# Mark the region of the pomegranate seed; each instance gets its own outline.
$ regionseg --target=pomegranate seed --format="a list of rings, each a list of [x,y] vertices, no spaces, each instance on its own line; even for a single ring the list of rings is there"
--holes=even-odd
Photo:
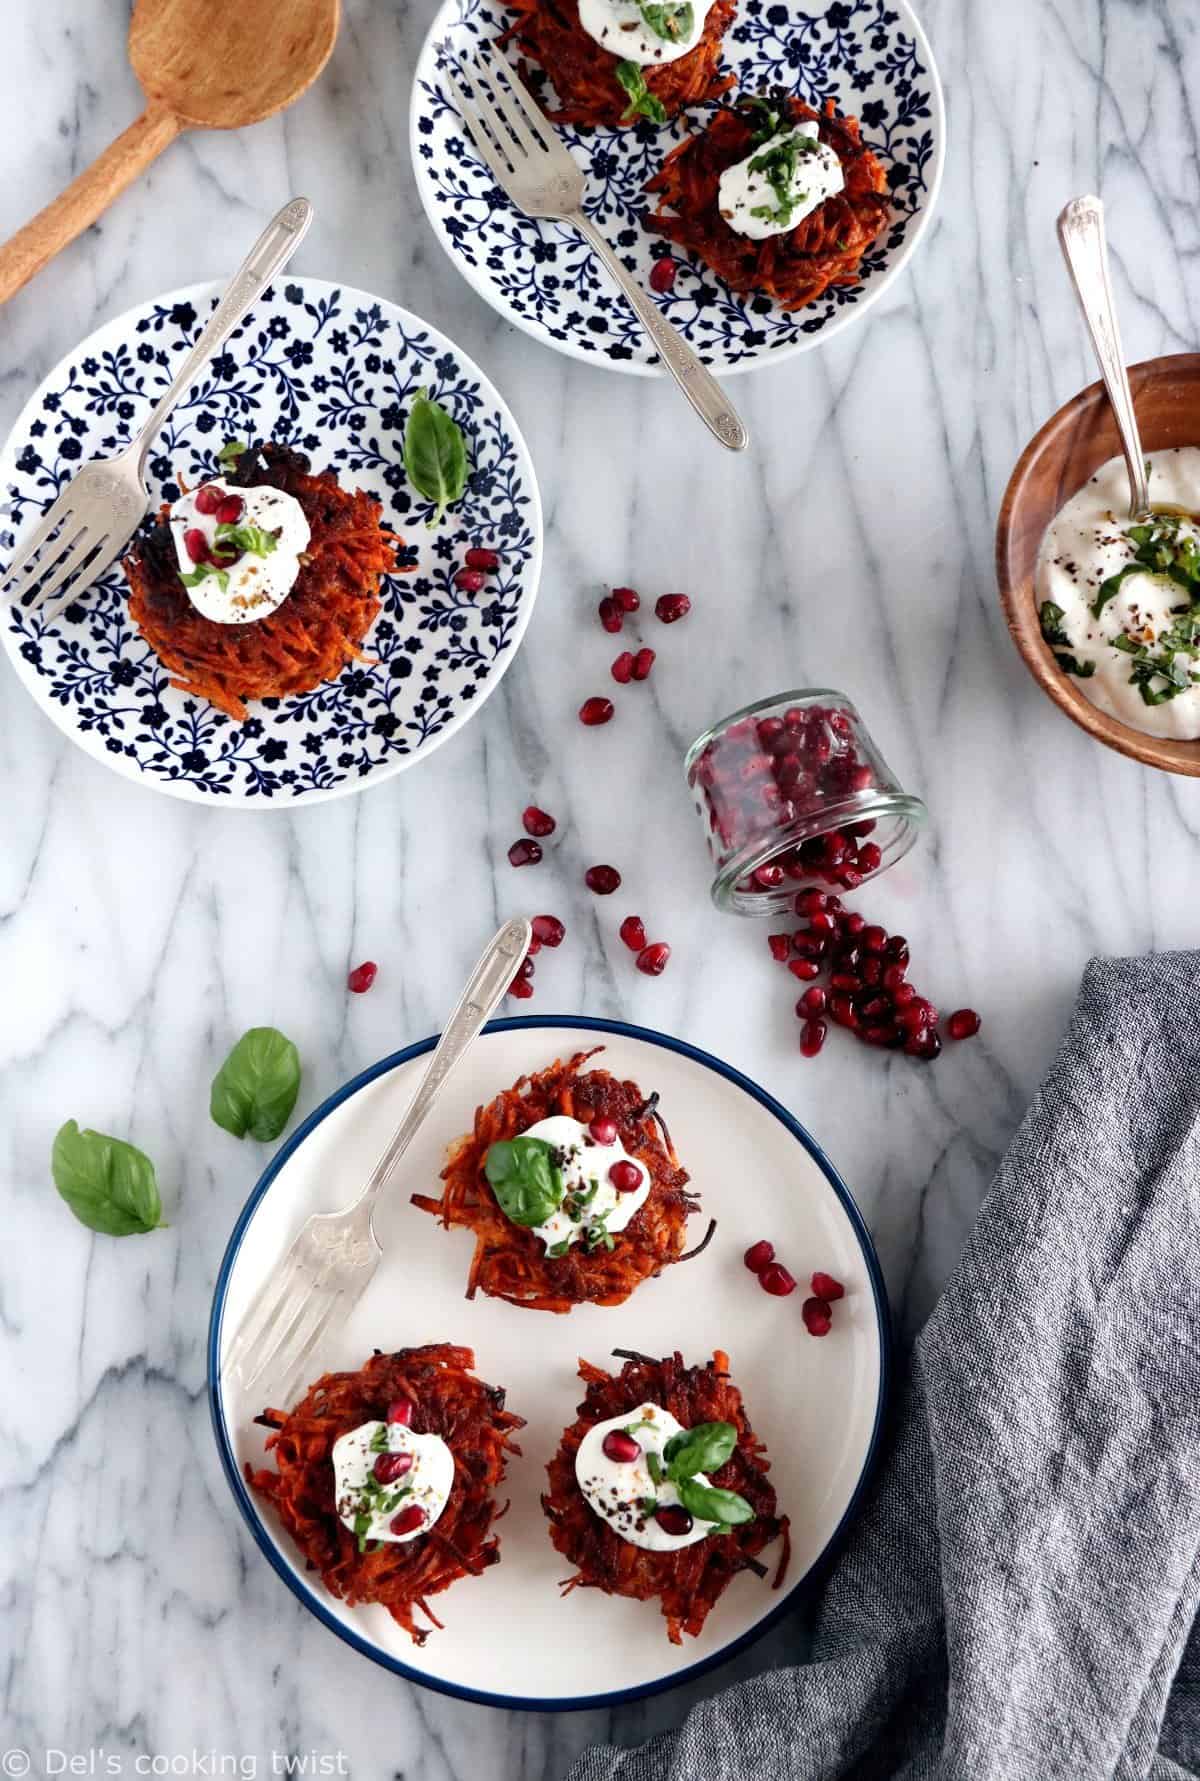
[[[760,1274],[763,1268],[774,1260],[774,1246],[767,1240],[759,1240],[746,1250],[743,1258],[745,1267],[755,1274]]]
[[[627,587],[619,587],[611,589],[611,596],[623,613],[631,613],[638,610],[640,606],[640,597],[636,591]]]
[[[554,949],[560,945],[565,935],[565,926],[560,919],[552,915],[538,915],[533,918],[531,924],[535,945],[545,945]]]
[[[830,1306],[824,1299],[814,1296],[806,1299],[801,1306],[802,1317],[809,1334],[815,1337],[822,1337],[828,1334],[832,1324],[832,1314]]]
[[[827,1034],[827,1025],[824,1019],[814,1018],[807,1021],[801,1031],[800,1050],[802,1055],[809,1058],[816,1056],[824,1045]]]
[[[507,993],[517,999],[528,999],[534,995],[534,987],[532,983],[527,977],[518,975],[509,986]]]
[[[619,931],[620,938],[630,950],[640,953],[647,944],[645,927],[640,917],[631,914],[622,921]]]
[[[661,1528],[670,1535],[680,1537],[685,1536],[691,1532],[694,1524],[692,1515],[680,1503],[660,1506],[655,1512],[655,1519]]]
[[[858,937],[864,932],[867,924],[865,918],[861,913],[854,911],[845,915],[842,924],[843,931],[848,935]]]
[[[788,967],[789,971],[800,981],[810,982],[820,975],[820,966],[815,959],[804,958],[790,960]],[[856,979],[853,987],[858,988]]]
[[[811,1277],[811,1287],[814,1295],[830,1304],[844,1297],[845,1289],[842,1283],[827,1273],[818,1270]]]
[[[414,1408],[412,1401],[406,1398],[398,1398],[389,1404],[386,1415],[386,1421],[390,1424],[398,1424],[406,1426],[410,1426],[413,1420]]]
[[[884,968],[881,957],[871,954],[861,961],[860,972],[863,983],[869,987],[878,987],[882,982]]]
[[[184,544],[187,555],[192,562],[197,563],[205,561],[208,555],[208,544],[204,531],[199,528],[188,528],[184,533]]]
[[[883,993],[865,998],[857,1005],[860,1016],[866,1021],[877,1021],[885,1018],[890,1014],[892,1007],[891,999]]]
[[[826,899],[824,893],[811,888],[798,893],[794,905],[797,914],[810,916],[815,914],[824,912],[826,907]]]
[[[216,484],[202,485],[197,491],[194,500],[195,509],[198,513],[206,515],[214,515],[226,496],[225,492]]]
[[[348,976],[347,983],[348,988],[352,993],[361,994],[369,990],[376,979],[378,967],[374,961],[367,961],[351,971]]]
[[[790,955],[791,945],[790,937],[786,934],[773,934],[768,936],[768,945],[773,959],[777,962],[785,962]]]
[[[495,550],[479,547],[472,547],[465,552],[465,562],[468,569],[490,572],[498,568],[500,563],[500,556]]]
[[[618,1134],[617,1122],[608,1117],[601,1116],[593,1120],[588,1127],[589,1134],[595,1143],[602,1146],[611,1146],[616,1142]]]
[[[537,840],[527,839],[519,839],[510,846],[507,857],[514,868],[539,863],[543,857],[543,851]]]
[[[754,883],[759,887],[765,889],[773,889],[778,887],[782,882],[784,874],[782,866],[772,862],[759,867],[754,871],[753,876]]]
[[[610,1430],[602,1441],[602,1451],[606,1457],[618,1463],[632,1463],[640,1457],[642,1450],[640,1444],[631,1436],[622,1430]]]
[[[857,839],[862,839],[874,833],[877,825],[874,820],[863,820],[847,825],[847,832]]]
[[[486,578],[482,571],[464,568],[459,570],[453,578],[453,584],[458,590],[470,594],[475,594],[481,591],[485,585]]]
[[[621,877],[616,868],[610,865],[600,864],[588,868],[584,875],[587,887],[597,895],[611,895],[621,885]]]
[[[894,1006],[899,1010],[912,1002],[916,997],[916,992],[913,986],[906,981],[901,981],[890,990]],[[897,967],[889,967],[889,971],[885,971],[885,984],[889,974]]]
[[[877,871],[882,862],[882,850],[874,843],[869,843],[859,848],[855,862],[857,869],[865,874],[869,874]]]
[[[904,1050],[909,1055],[917,1057],[925,1061],[932,1061],[940,1055],[942,1044],[940,1037],[933,1027],[926,1026],[908,1036],[904,1043]]]
[[[530,805],[525,808],[522,815],[522,822],[527,834],[534,837],[547,837],[555,831],[557,824],[553,816],[536,806]]]
[[[825,950],[825,941],[822,936],[803,930],[797,930],[792,937],[792,950],[800,956],[808,958],[819,958]]]
[[[642,1184],[643,1177],[641,1169],[632,1161],[620,1160],[612,1164],[608,1172],[609,1179],[618,1193],[628,1193],[636,1191]]]
[[[885,929],[877,925],[865,927],[862,934],[862,945],[867,952],[879,954],[884,951],[888,937]]]
[[[633,677],[634,667],[634,656],[630,651],[624,651],[612,663],[610,671],[613,679],[619,684],[628,684]]]
[[[423,1526],[426,1520],[426,1512],[420,1505],[411,1504],[399,1512],[392,1520],[389,1525],[391,1532],[398,1535],[410,1534]]]
[[[691,600],[686,594],[677,593],[660,596],[655,605],[655,612],[660,621],[666,624],[671,624],[685,617],[691,610]]]
[[[534,960],[531,953],[526,955],[518,972],[518,976],[525,978],[532,978],[535,970]]]
[[[774,1296],[787,1296],[795,1289],[796,1281],[787,1269],[780,1263],[772,1261],[758,1273],[759,1282],[765,1291]]]
[[[891,960],[904,964],[908,963],[910,954],[907,939],[902,935],[894,935],[888,941],[885,948],[885,955]]]
[[[587,699],[580,708],[578,713],[580,721],[586,726],[592,727],[607,724],[614,716],[614,707],[608,697],[594,696]]]
[[[638,650],[634,658],[633,669],[633,677],[635,681],[641,682],[648,678],[656,658],[656,653],[652,648],[645,647]]]
[[[812,932],[830,934],[836,931],[838,924],[834,915],[821,909],[813,914],[810,921],[810,927]]]
[[[850,890],[858,888],[863,881],[863,875],[855,868],[846,867],[839,872],[837,881],[843,889]]]
[[[215,509],[215,517],[219,525],[224,524],[236,525],[241,518],[245,508],[245,501],[239,495],[228,495],[221,500]]]
[[[610,633],[618,633],[623,627],[623,611],[611,597],[605,597],[599,602],[598,613],[603,628]]]
[[[672,257],[664,256],[656,261],[652,269],[649,279],[650,288],[660,294],[669,293],[673,288],[677,276],[678,264]]]
[[[832,1019],[838,1024],[852,1031],[857,1030],[859,1021],[850,996],[844,993],[835,993],[829,997],[829,1012]]]
[[[947,1023],[947,1034],[953,1040],[962,1040],[978,1033],[981,1026],[981,1017],[971,1008],[964,1008],[951,1013]]]
[[[796,1005],[796,1014],[802,1018],[813,1018],[824,1013],[827,1005],[827,992],[822,988],[815,986],[805,991]]]
[[[383,1452],[378,1455],[372,1468],[374,1477],[381,1483],[386,1484],[394,1482],[411,1470],[414,1462],[413,1455],[408,1452]]]
[[[921,1004],[921,999],[915,997],[908,1004],[897,1006],[894,1017],[896,1022],[906,1033],[919,1033],[927,1024],[924,1008]]]
[[[830,988],[836,991],[853,994],[859,991],[862,986],[860,978],[852,972],[846,971],[834,971],[830,977]]]
[[[907,966],[900,963],[893,963],[886,966],[882,975],[882,985],[891,995],[904,984]]]
[[[643,948],[636,959],[636,967],[646,975],[659,976],[665,969],[670,956],[670,946],[665,943],[653,943]]]

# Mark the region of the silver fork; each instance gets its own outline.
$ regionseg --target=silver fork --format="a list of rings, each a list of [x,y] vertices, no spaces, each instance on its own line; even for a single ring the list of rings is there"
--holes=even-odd
[[[247,1310],[221,1370],[235,1373],[245,1391],[269,1375],[273,1402],[281,1408],[318,1344],[340,1328],[366,1289],[383,1255],[373,1227],[374,1207],[395,1168],[426,1119],[451,1072],[468,1050],[511,982],[532,938],[531,923],[516,917],[505,924],[488,945],[442,1035],[419,1086],[395,1134],[358,1197],[340,1211],[309,1216],[276,1271]]]
[[[152,441],[184,393],[302,241],[314,212],[307,198],[295,198],[278,212],[240,267],[207,324],[170,385],[131,444],[115,458],[87,463],[63,490],[15,554],[0,584],[0,597],[51,620],[69,602],[101,576],[123,552],[151,504],[143,473]]]
[[[714,379],[652,299],[630,275],[607,240],[583,209],[584,174],[512,69],[500,59],[484,54],[469,68],[469,79],[475,103],[472,107],[456,74],[444,62],[442,71],[453,99],[485,164],[514,204],[530,217],[566,222],[580,232],[617,282],[685,396],[718,440],[730,450],[743,451],[749,443],[749,433]]]

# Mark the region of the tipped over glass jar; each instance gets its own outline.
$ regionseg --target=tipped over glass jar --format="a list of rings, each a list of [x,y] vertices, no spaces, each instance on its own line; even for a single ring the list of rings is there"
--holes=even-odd
[[[873,741],[852,701],[829,689],[804,689],[781,694],[742,708],[700,736],[688,752],[684,767],[716,870],[711,896],[718,907],[746,915],[771,915],[791,907],[797,892],[810,886],[850,892],[908,853],[928,812],[920,799],[902,790]]]

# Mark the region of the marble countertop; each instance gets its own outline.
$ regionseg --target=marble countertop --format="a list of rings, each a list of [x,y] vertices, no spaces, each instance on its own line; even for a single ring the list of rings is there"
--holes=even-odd
[[[940,211],[907,273],[865,319],[825,347],[735,385],[754,448],[731,461],[686,418],[673,389],[569,362],[500,322],[453,272],[419,212],[405,144],[408,87],[429,9],[351,0],[331,67],[294,110],[247,133],[186,136],[75,246],[0,313],[0,427],[59,356],[97,323],[161,289],[226,272],[265,215],[290,191],[311,195],[318,218],[296,266],[398,299],[458,339],[509,397],[539,465],[547,522],[543,591],[522,655],[482,714],[419,769],[354,798],[298,812],[237,814],[154,798],[73,750],[0,668],[0,1136],[6,1233],[0,1264],[0,1494],[4,1744],[40,1752],[235,1753],[271,1773],[270,1752],[341,1754],[355,1781],[554,1780],[592,1738],[638,1740],[738,1671],[784,1660],[803,1646],[798,1620],[702,1683],[611,1714],[509,1716],[411,1688],[356,1657],[309,1618],[256,1553],[219,1472],[204,1393],[209,1298],[227,1234],[260,1164],[211,1125],[196,1083],[207,1083],[232,1033],[271,1020],[302,1047],[305,1111],[368,1061],[434,1030],[496,918],[521,906],[559,912],[571,935],[539,971],[534,1010],[628,1017],[690,1038],[757,1077],[813,1128],[851,1185],[876,1237],[901,1329],[912,1333],[956,1258],[993,1170],[1055,1045],[1088,954],[1193,945],[1200,790],[1095,747],[1038,693],[1007,639],[994,588],[991,526],[1013,460],[1036,425],[1094,373],[1052,232],[1065,198],[1095,188],[1106,196],[1129,357],[1194,346],[1199,179],[1189,95],[1200,79],[1200,33],[1182,0],[1149,9],[1096,0],[928,0],[923,13],[947,90],[951,140]],[[759,926],[716,914],[679,763],[694,733],[747,698],[796,684],[833,684],[855,696],[904,784],[927,798],[934,821],[918,850],[860,903],[911,938],[915,976],[943,1006],[981,1009],[984,1035],[928,1069],[841,1043],[807,1064]],[[135,114],[139,101],[113,8],[43,0],[6,22],[0,131],[0,235],[46,201]],[[634,717],[597,737],[570,719],[587,686],[575,650],[602,582],[694,596]],[[156,1157],[171,1228],[148,1240],[95,1240],[64,1211],[47,1175],[51,1135],[65,1117],[127,1134]],[[625,865],[629,901],[675,949],[667,975],[647,981],[599,924],[579,868],[609,857]],[[565,839],[533,876],[515,877],[504,856],[531,798],[559,815]],[[384,967],[371,995],[346,1001],[345,970],[366,955]]]

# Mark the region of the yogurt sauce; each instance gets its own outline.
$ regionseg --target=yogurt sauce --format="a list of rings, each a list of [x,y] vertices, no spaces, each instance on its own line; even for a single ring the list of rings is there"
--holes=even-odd
[[[1036,595],[1044,634],[1062,668],[1075,676],[1078,687],[1097,707],[1142,733],[1184,739],[1200,737],[1200,607],[1192,624],[1190,591],[1168,575],[1132,568],[1096,613],[1102,585],[1136,562],[1140,540],[1151,548],[1144,528],[1133,528],[1128,517],[1128,479],[1123,458],[1114,456],[1060,510],[1043,537],[1036,570]],[[1157,510],[1149,522],[1167,558],[1188,564],[1200,544],[1200,447],[1180,447],[1152,454],[1148,459],[1150,500]],[[1192,590],[1200,601],[1200,582]]]
[[[607,51],[640,66],[661,66],[677,61],[694,49],[702,37],[713,0],[688,0],[685,5],[673,0],[658,4],[651,0],[579,0],[579,18],[582,29]]]
[[[722,172],[718,190],[718,207],[721,217],[733,231],[751,240],[764,240],[794,228],[822,203],[845,188],[842,167],[834,150],[818,140],[819,122],[812,118],[789,128],[755,147],[749,156]]]
[[[428,1531],[444,1511],[453,1483],[455,1462],[450,1448],[439,1435],[415,1433],[405,1424],[374,1420],[338,1438],[332,1450],[335,1479],[335,1503],[340,1521],[358,1537],[361,1551],[366,1542],[404,1543]],[[381,1453],[411,1455],[411,1467],[392,1481],[380,1483],[373,1471]],[[394,1517],[414,1505],[425,1511],[423,1519],[409,1530],[397,1533],[390,1526]]]
[[[576,1455],[576,1479],[588,1503],[625,1541],[649,1551],[673,1551],[705,1539],[718,1524],[697,1519],[686,1534],[669,1534],[645,1506],[653,1500],[658,1508],[680,1503],[675,1486],[667,1481],[655,1486],[645,1458],[648,1451],[660,1456],[667,1442],[683,1427],[666,1408],[649,1403],[593,1426],[583,1438]],[[612,1460],[603,1452],[604,1437],[614,1430],[628,1430],[643,1449],[639,1458],[631,1463]],[[705,1474],[697,1473],[694,1480],[705,1487],[711,1482]]]
[[[551,1145],[556,1153],[554,1159],[563,1177],[565,1192],[558,1208],[541,1226],[530,1227],[551,1254],[565,1254],[568,1247],[581,1241],[591,1248],[604,1246],[604,1234],[615,1235],[624,1229],[649,1196],[650,1172],[626,1152],[619,1140],[609,1145],[597,1144],[590,1136],[588,1126],[567,1115],[554,1115],[532,1125],[522,1136],[539,1139]],[[638,1188],[619,1193],[610,1179],[609,1170],[618,1162],[629,1162],[641,1175]]]
[[[206,506],[211,506],[213,493],[243,503],[236,525],[255,528],[275,538],[275,545],[264,555],[245,549],[232,563],[220,564],[224,540],[216,536],[220,522],[217,511],[203,511],[196,505],[202,489],[180,498],[171,509],[170,521],[180,573],[193,606],[206,618],[220,624],[242,624],[259,620],[277,609],[289,595],[300,571],[300,557],[310,541],[310,529],[302,507],[294,496],[269,486],[233,487],[218,477],[202,486]],[[203,533],[206,545],[216,555],[218,573],[206,573],[192,583],[198,567],[185,545],[185,534],[197,530]]]

